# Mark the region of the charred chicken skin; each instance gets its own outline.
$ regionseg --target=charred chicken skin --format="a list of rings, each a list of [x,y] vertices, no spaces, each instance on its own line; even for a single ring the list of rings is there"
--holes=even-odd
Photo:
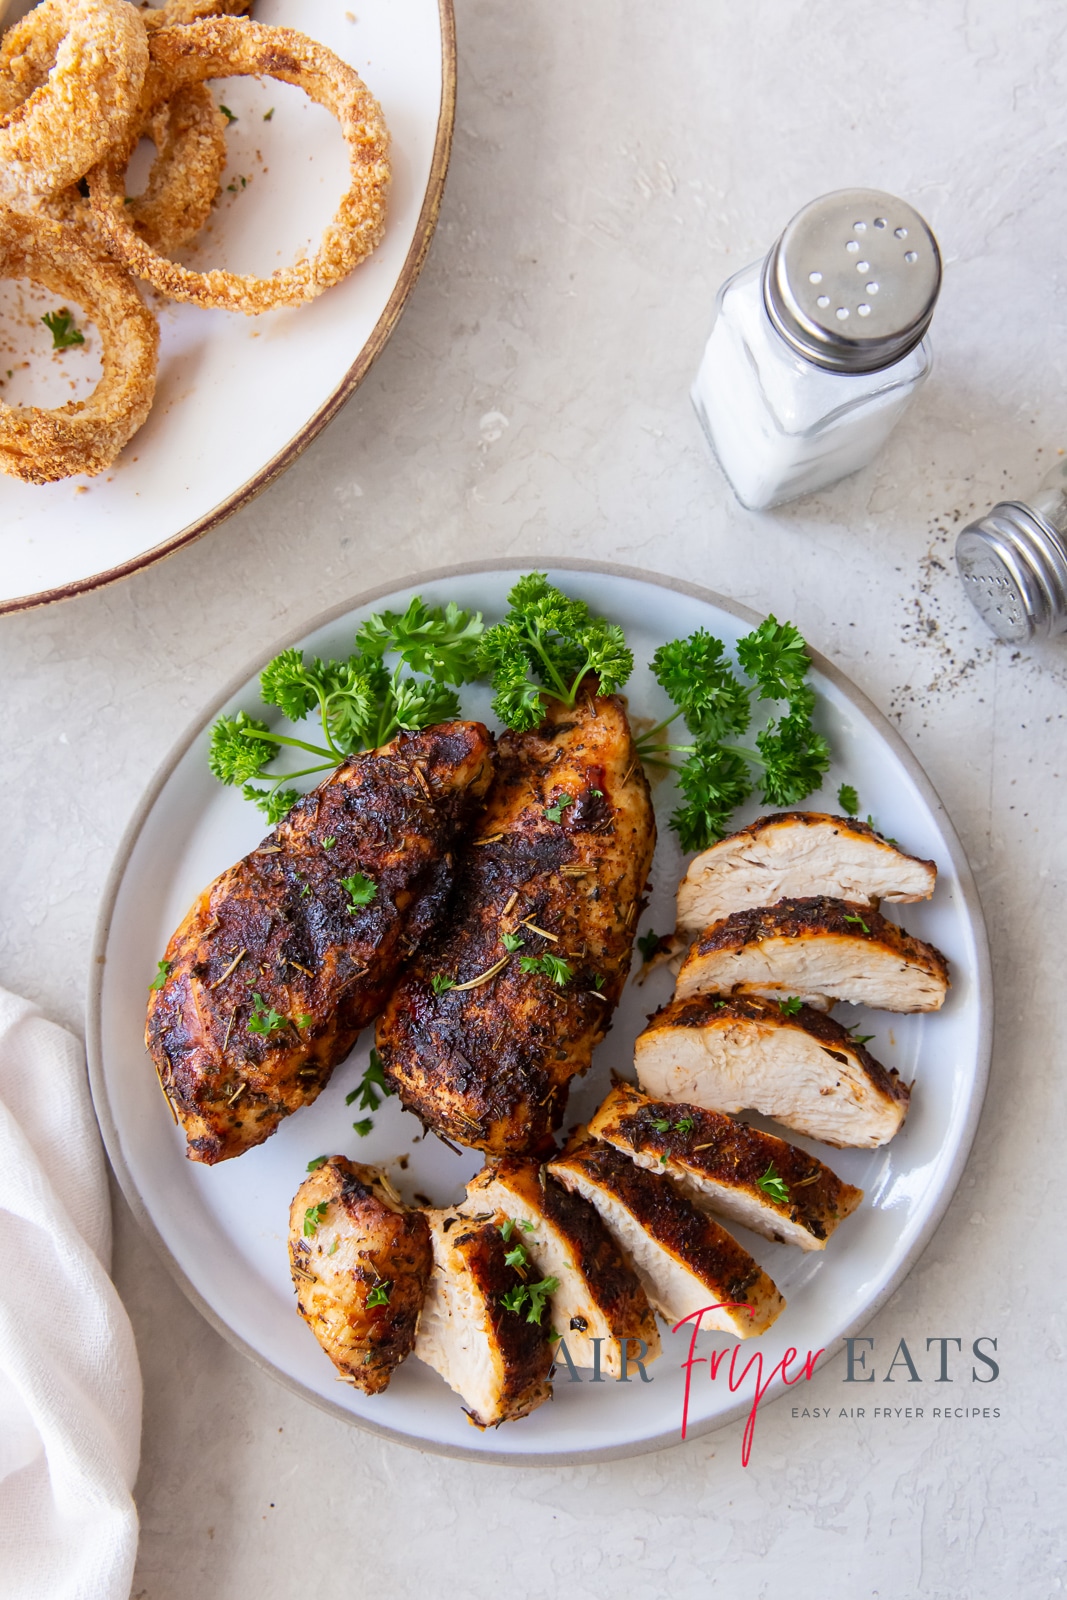
[[[596,695],[589,689],[572,709],[555,702],[537,731],[505,734],[499,742],[496,777],[476,834],[465,847],[449,920],[420,952],[394,992],[378,1023],[377,1043],[386,1071],[405,1104],[432,1129],[465,1145],[499,1154],[545,1151],[562,1120],[570,1079],[588,1068],[594,1047],[604,1038],[629,970],[632,942],[656,837],[649,791],[620,698]]]
[[[354,756],[297,805],[261,845],[204,890],[167,946],[165,982],[150,998],[145,1041],[174,1114],[186,1133],[189,1157],[209,1165],[238,1155],[272,1135],[284,1117],[315,1099],[385,1001],[400,966],[442,915],[453,883],[456,843],[475,815],[492,777],[492,737],[480,723],[456,721],[398,737],[385,747]]]

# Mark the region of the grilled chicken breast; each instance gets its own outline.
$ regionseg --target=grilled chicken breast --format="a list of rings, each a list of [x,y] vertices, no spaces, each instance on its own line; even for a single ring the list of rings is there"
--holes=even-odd
[[[529,1322],[526,1308],[510,1311],[501,1303],[507,1294],[523,1285],[519,1273],[504,1260],[509,1248],[500,1231],[506,1217],[476,1222],[452,1209],[424,1213],[431,1231],[434,1265],[418,1328],[414,1353],[441,1375],[462,1398],[471,1423],[481,1429],[525,1416],[552,1395],[549,1377],[552,1361],[546,1306],[540,1324]]]
[[[492,775],[492,738],[479,723],[453,722],[399,737],[378,750],[354,756],[302,801],[257,849],[219,877],[202,893],[167,946],[168,973],[161,989],[150,996],[145,1041],[175,1116],[186,1132],[189,1157],[208,1165],[240,1154],[273,1134],[282,1118],[315,1099],[362,1029],[380,1011],[401,963],[440,918],[451,888],[456,843],[486,792]]]
[[[534,1158],[507,1156],[487,1166],[467,1184],[467,1198],[460,1210],[482,1221],[486,1214],[502,1213],[516,1224],[507,1243],[511,1249],[521,1244],[540,1278],[556,1278],[559,1286],[550,1298],[551,1326],[563,1337],[572,1363],[579,1368],[598,1365],[595,1340],[600,1341],[599,1367],[613,1377],[622,1376],[621,1348],[625,1344],[629,1357],[653,1361],[660,1353],[660,1337],[653,1312],[639,1279],[591,1205],[559,1184]]]
[[[635,1043],[635,1062],[641,1087],[652,1097],[727,1113],[753,1109],[798,1132],[836,1146],[876,1147],[885,1143],[899,1130],[907,1112],[910,1092],[895,1073],[887,1071],[839,1022],[804,1005],[793,1015],[784,1014],[778,1002],[754,996],[721,997],[702,995],[672,1002],[655,1015]]]
[[[707,1307],[702,1328],[734,1333],[741,1339],[760,1334],[772,1324],[786,1304],[772,1281],[747,1252],[709,1216],[695,1208],[666,1178],[649,1173],[606,1143],[592,1142],[577,1145],[548,1165],[551,1175],[593,1204],[634,1265],[652,1304],[672,1325]]]
[[[289,1254],[298,1310],[340,1373],[364,1393],[377,1394],[386,1389],[395,1368],[410,1353],[432,1266],[429,1226],[421,1213],[407,1211],[382,1172],[335,1155],[301,1184],[290,1209]]]
[[[570,1079],[588,1068],[594,1048],[606,1032],[629,971],[632,942],[656,836],[649,791],[620,698],[588,693],[571,709],[555,701],[537,731],[505,734],[498,743],[497,774],[476,834],[463,854],[451,916],[417,957],[394,992],[377,1026],[377,1049],[402,1101],[432,1129],[466,1145],[496,1153],[545,1151],[562,1119]]]
[[[753,907],[773,905],[781,899],[827,895],[865,906],[881,901],[912,902],[928,898],[935,892],[936,864],[907,855],[857,819],[811,812],[791,811],[764,817],[699,854],[690,864],[678,888],[677,927],[692,935],[735,912]]]
[[[699,1209],[715,1213],[770,1239],[799,1246],[802,1250],[821,1250],[838,1224],[860,1205],[864,1192],[844,1182],[814,1157],[776,1137],[695,1105],[651,1099],[629,1085],[617,1084],[588,1124],[589,1134],[612,1145],[642,1167],[668,1177]]]
[[[737,912],[707,928],[689,950],[677,977],[676,998],[683,999],[700,992],[727,995],[734,993],[797,996],[813,1008],[825,1010],[840,1000],[898,1012],[932,1012],[943,1005],[949,985],[947,961],[934,947],[909,935],[872,908],[823,896],[780,901],[776,906]]]

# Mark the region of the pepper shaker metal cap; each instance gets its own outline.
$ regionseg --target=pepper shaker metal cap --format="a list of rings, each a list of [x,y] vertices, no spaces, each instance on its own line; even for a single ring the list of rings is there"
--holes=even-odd
[[[1005,642],[1017,644],[1048,638],[1067,631],[1067,546],[1062,529],[1057,530],[1036,506],[1012,501],[996,504],[986,516],[968,525],[960,533],[956,547],[956,563],[968,597],[986,624]]]
[[[941,283],[941,257],[934,234],[916,210],[901,199],[871,188],[835,191],[807,205],[791,220],[767,257],[763,277],[763,296],[769,318],[780,336],[802,357],[820,367],[840,373],[870,373],[898,362],[922,340],[931,320]]]

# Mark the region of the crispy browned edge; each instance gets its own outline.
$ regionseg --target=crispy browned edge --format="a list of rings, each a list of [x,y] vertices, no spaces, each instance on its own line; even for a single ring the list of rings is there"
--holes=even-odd
[[[737,1122],[725,1114],[684,1103],[654,1100],[629,1084],[616,1084],[587,1126],[594,1137],[666,1160],[663,1173],[670,1178],[672,1165],[736,1190],[758,1190],[767,1209],[774,1210],[821,1241],[862,1202],[863,1191],[845,1182],[815,1157],[776,1136]],[[789,1200],[777,1200],[759,1185],[771,1168],[789,1191]],[[689,1129],[679,1131],[678,1122],[691,1122]],[[670,1124],[666,1129],[655,1127],[656,1122]]]
[[[839,830],[872,840],[897,854],[931,869],[936,879],[938,865],[932,860],[918,857],[892,842],[871,825],[858,819],[835,814],[796,810],[788,810],[760,817],[750,824],[727,836],[702,854],[707,856],[715,850],[744,836],[755,839],[765,828],[786,823],[797,823],[807,826],[818,824],[831,824]]]
[[[697,958],[774,938],[801,938],[830,934],[885,946],[901,959],[925,968],[949,987],[948,961],[937,948],[912,936],[871,907],[827,896],[784,899],[771,907],[748,907],[712,924],[695,940],[685,964]]]
[[[550,1173],[573,1171],[584,1175],[619,1200],[654,1241],[698,1276],[725,1300],[742,1304],[750,1291],[764,1282],[773,1290],[774,1286],[759,1265],[728,1232],[684,1198],[668,1181],[641,1168],[607,1143],[580,1144],[549,1164]]]
[[[761,996],[747,995],[716,996],[712,994],[699,994],[683,999],[673,1000],[652,1015],[638,1042],[661,1030],[672,1028],[700,1029],[746,1023],[803,1031],[833,1056],[837,1051],[838,1059],[851,1058],[877,1091],[906,1106],[910,1098],[910,1087],[902,1081],[895,1069],[887,1069],[840,1023],[827,1014],[803,1004],[795,1014],[783,1014],[778,1002]]]
[[[617,1339],[641,1338],[651,1347],[657,1336],[654,1314],[638,1276],[590,1202],[562,1186],[535,1157],[504,1156],[486,1166],[468,1186],[468,1196],[475,1198],[480,1177],[497,1178],[523,1195],[532,1207],[542,1212],[568,1243],[576,1269],[587,1283],[590,1295],[604,1314]],[[568,1330],[558,1329],[565,1339]]]
[[[205,535],[258,495],[283,473],[338,413],[367,374],[396,327],[425,262],[437,224],[451,152],[455,116],[457,69],[454,0],[438,0],[442,51],[442,93],[434,150],[424,201],[405,262],[389,300],[371,334],[337,389],[289,443],[262,469],[213,510],[161,545],[103,572],[45,591],[0,601],[0,615],[35,608],[71,598],[118,581],[163,560]]]
[[[326,1345],[322,1346],[338,1370],[368,1395],[384,1391],[394,1371],[413,1349],[417,1324],[434,1260],[428,1222],[420,1211],[387,1207],[373,1189],[382,1178],[379,1170],[335,1154],[301,1184],[292,1205],[298,1219],[302,1200],[313,1192],[327,1202],[338,1201],[354,1231],[368,1228],[367,1267],[359,1271],[359,1288],[353,1283],[352,1294],[361,1298],[368,1352],[362,1364],[340,1360]],[[315,1334],[314,1310],[305,1309],[300,1297],[308,1294],[306,1276],[314,1261],[313,1241],[300,1234],[289,1238],[290,1267],[297,1296],[297,1310]],[[365,1302],[374,1285],[389,1282],[389,1301],[369,1308]],[[383,1226],[394,1234],[388,1250],[382,1250]],[[329,1294],[329,1286],[318,1280],[320,1295]]]
[[[525,1416],[552,1393],[548,1380],[553,1360],[547,1325],[529,1322],[524,1311],[510,1312],[502,1306],[503,1296],[523,1283],[521,1277],[505,1260],[508,1250],[496,1221],[474,1226],[469,1218],[457,1213],[455,1226],[446,1233],[451,1248],[464,1264],[485,1304],[494,1334],[500,1345],[505,1375],[502,1403],[503,1416],[489,1423],[467,1409],[471,1422],[480,1429]]]

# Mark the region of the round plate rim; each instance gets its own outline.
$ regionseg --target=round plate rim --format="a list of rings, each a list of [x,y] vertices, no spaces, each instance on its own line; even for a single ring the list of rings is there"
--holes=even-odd
[[[318,1394],[273,1364],[231,1329],[191,1283],[159,1233],[123,1160],[118,1130],[111,1113],[104,1070],[101,1032],[103,988],[110,926],[119,889],[140,831],[174,770],[207,723],[270,658],[348,612],[400,592],[448,578],[502,571],[561,570],[598,573],[649,583],[700,600],[755,626],[763,620],[758,612],[699,584],[624,564],[539,556],[476,561],[435,568],[375,586],[332,606],[291,630],[248,663],[187,725],[154,774],[123,833],[103,891],[91,949],[86,1011],[86,1051],[93,1104],[111,1165],[126,1202],[174,1282],[215,1331],[262,1370],[304,1400],[359,1429],[421,1452],[495,1465],[546,1467],[625,1459],[680,1445],[677,1428],[629,1444],[569,1452],[514,1453],[467,1449],[409,1435],[356,1414]],[[938,1229],[959,1184],[977,1131],[987,1089],[993,1041],[993,982],[987,930],[977,887],[959,837],[936,790],[915,755],[873,702],[822,654],[809,649],[813,665],[875,727],[936,816],[958,877],[961,899],[975,943],[978,1026],[974,1090],[952,1164],[926,1220],[895,1274],[838,1338],[854,1336],[871,1321],[912,1270]],[[752,1409],[750,1399],[687,1428],[687,1440],[703,1436],[742,1418]],[[780,1379],[768,1389],[763,1405],[779,1399],[788,1391]]]
[[[456,108],[457,58],[454,0],[437,0],[441,32],[441,102],[428,182],[411,244],[389,299],[365,344],[337,387],[295,435],[266,464],[210,511],[153,548],[99,573],[32,594],[0,600],[0,616],[38,608],[102,588],[158,563],[207,534],[264,490],[291,465],[343,407],[369,371],[395,329],[423,267],[437,225],[451,153]]]

